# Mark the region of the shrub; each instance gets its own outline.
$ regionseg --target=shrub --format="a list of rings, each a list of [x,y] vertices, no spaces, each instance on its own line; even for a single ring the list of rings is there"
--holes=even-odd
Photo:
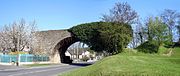
[[[158,53],[159,45],[157,41],[151,40],[153,41],[147,41],[142,44],[136,48],[139,52],[150,53]]]

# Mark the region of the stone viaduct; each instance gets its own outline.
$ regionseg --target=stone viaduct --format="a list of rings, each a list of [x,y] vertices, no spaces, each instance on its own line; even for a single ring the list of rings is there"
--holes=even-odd
[[[72,44],[78,41],[79,40],[75,38],[71,33],[66,30],[49,30],[47,31],[40,31],[35,33],[35,37],[33,41],[33,47],[36,52],[41,52],[43,54],[49,55],[50,57],[50,61],[54,63],[67,63],[71,62],[69,57],[65,56],[65,53],[68,47]]]

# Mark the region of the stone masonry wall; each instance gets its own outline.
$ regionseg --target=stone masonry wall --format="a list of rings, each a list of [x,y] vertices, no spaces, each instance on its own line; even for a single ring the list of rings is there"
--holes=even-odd
[[[48,31],[44,31],[36,32],[35,37],[33,41],[34,41],[33,44],[34,51],[36,51],[36,53],[40,53],[41,54],[50,56],[50,60],[55,63],[61,62],[60,61],[58,50],[56,50],[54,49],[57,44],[62,40],[68,37],[71,37],[71,33],[70,33],[66,30],[50,30]]]

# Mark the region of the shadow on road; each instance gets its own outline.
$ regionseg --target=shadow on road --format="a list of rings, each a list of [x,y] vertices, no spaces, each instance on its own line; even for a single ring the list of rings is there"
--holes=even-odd
[[[93,64],[94,63],[86,62],[84,63],[72,63],[68,65],[82,66],[88,66]]]

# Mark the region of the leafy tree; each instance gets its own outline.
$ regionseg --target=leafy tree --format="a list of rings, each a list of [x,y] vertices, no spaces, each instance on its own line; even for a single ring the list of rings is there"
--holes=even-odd
[[[148,41],[156,40],[160,46],[161,43],[162,45],[162,43],[167,41],[170,40],[169,37],[168,33],[168,29],[167,25],[162,22],[158,17],[152,18],[154,17],[150,17],[148,23],[147,22],[147,27]]]
[[[68,31],[72,32],[72,34],[82,42],[83,42],[88,45],[90,46],[93,44],[89,42],[91,41],[89,40],[93,40],[94,36],[100,36],[98,35],[99,33],[97,31],[98,27],[97,29],[98,23],[84,23],[86,24],[81,24],[73,27],[68,30]]]
[[[138,19],[138,15],[136,11],[131,8],[131,7],[127,2],[123,3],[117,2],[119,3],[115,3],[115,6],[111,9],[109,11],[109,16],[108,14],[104,14],[102,17],[102,20],[106,22],[110,22],[125,23],[132,24],[136,23]]]
[[[102,43],[105,45],[103,46],[107,48],[103,49],[108,51],[108,52],[116,54],[117,53],[121,52],[124,47],[126,47],[131,40],[132,38],[132,29],[128,29],[131,28],[130,25],[125,24],[121,23],[120,24],[118,23],[113,23],[113,26],[112,24],[108,26],[101,27],[102,29],[100,31],[100,36],[103,41]]]
[[[149,17],[146,23],[146,29],[144,29],[144,30],[148,37],[148,41],[145,42],[138,46],[136,49],[138,49],[138,51],[148,53],[157,53],[160,45],[164,43],[170,42],[169,34],[167,33],[169,33],[167,25],[164,23],[162,21],[159,17]]]
[[[130,25],[122,23],[105,22],[91,22],[93,23],[89,23],[81,24],[77,26],[70,28],[69,31],[73,33],[73,35],[77,38],[82,42],[88,45],[92,50],[99,51],[106,51],[111,54],[116,54],[122,51],[123,48],[127,46],[127,44],[131,41],[132,37],[132,29]]]

